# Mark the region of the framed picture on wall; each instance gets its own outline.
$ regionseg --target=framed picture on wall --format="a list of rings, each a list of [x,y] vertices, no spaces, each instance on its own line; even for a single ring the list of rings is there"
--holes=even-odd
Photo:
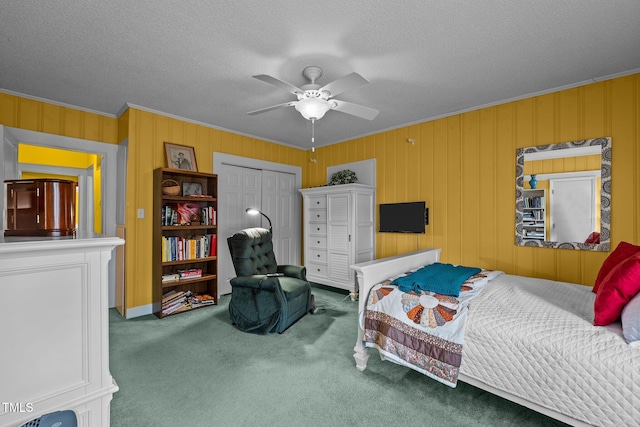
[[[165,142],[165,149],[167,160],[167,164],[169,168],[178,169],[197,172],[197,167],[194,147],[192,147]]]

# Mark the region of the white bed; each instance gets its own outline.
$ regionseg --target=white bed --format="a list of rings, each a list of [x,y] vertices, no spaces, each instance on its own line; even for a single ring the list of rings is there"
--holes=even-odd
[[[628,345],[617,327],[593,327],[593,304],[595,296],[589,287],[526,277],[501,274],[485,285],[480,295],[472,300],[465,324],[463,348],[458,380],[465,382],[572,425],[627,426],[640,425],[640,346]],[[360,295],[359,304],[358,338],[354,350],[357,370],[366,370],[368,354],[360,319],[365,311],[370,289],[390,277],[439,261],[440,249],[431,249],[395,257],[372,261],[352,266],[357,274]],[[417,370],[414,366],[386,354],[379,349],[381,357]]]

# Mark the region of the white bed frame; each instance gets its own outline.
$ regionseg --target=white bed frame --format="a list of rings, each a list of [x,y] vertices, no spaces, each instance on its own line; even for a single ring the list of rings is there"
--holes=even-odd
[[[427,249],[416,252],[375,260],[353,265],[351,267],[356,273],[359,289],[358,333],[353,355],[358,371],[365,371],[369,355],[364,340],[364,331],[360,325],[359,320],[366,307],[369,293],[372,287],[394,275],[400,274],[419,267],[440,261],[441,249]],[[470,377],[460,371],[458,380],[491,393],[573,426],[581,426],[585,427],[590,425],[566,415],[549,409],[538,404],[503,391],[483,382]]]

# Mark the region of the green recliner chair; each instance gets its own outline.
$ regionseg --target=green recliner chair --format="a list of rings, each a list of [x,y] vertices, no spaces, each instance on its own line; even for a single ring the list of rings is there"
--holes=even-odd
[[[249,228],[237,232],[227,240],[237,277],[231,279],[232,292],[229,311],[232,322],[242,331],[260,334],[275,332],[281,333],[311,310],[311,287],[306,278],[306,268],[302,266],[284,265],[277,265],[274,253],[271,232],[263,228]]]

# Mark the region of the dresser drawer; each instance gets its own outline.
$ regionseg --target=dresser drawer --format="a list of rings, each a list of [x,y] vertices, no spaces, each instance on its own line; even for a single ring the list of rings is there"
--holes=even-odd
[[[327,227],[325,223],[310,223],[309,226],[309,232],[311,235],[326,236],[327,231]]]
[[[309,197],[309,209],[326,209],[326,196],[316,196],[314,197]]]
[[[309,236],[309,248],[310,250],[317,249],[325,249],[327,241],[326,237]]]
[[[309,250],[309,260],[307,261],[311,262],[326,263],[327,259],[327,254],[326,250]]]
[[[310,275],[323,277],[327,277],[327,266],[325,265],[313,263],[308,263],[307,266],[307,275]]]
[[[326,223],[327,215],[327,214],[326,210],[310,210],[309,213],[309,221],[312,222],[317,222]]]

